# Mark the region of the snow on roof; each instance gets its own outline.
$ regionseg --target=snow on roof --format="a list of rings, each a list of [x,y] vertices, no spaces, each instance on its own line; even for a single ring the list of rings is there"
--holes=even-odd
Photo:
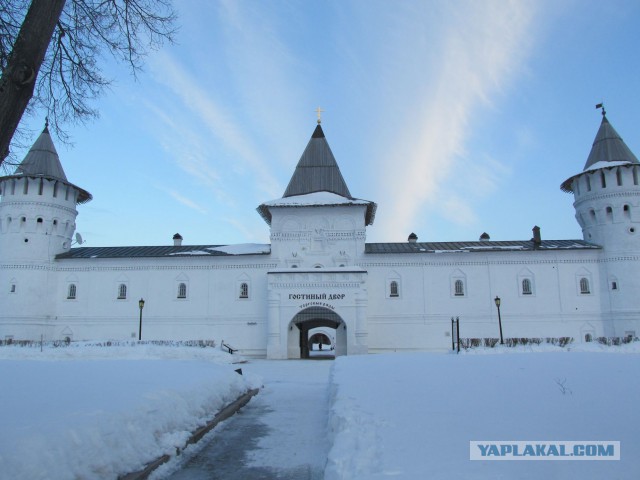
[[[607,168],[624,165],[629,165],[633,163],[633,162],[622,160],[624,161],[599,161],[589,166],[586,171],[591,171],[596,170],[602,168]]]
[[[270,254],[270,245],[266,244],[240,244],[236,245],[197,245],[185,246],[181,245],[175,246],[142,246],[108,247],[82,247],[70,249],[69,251],[56,256],[57,259],[102,258],[131,258],[158,257],[203,256],[252,255],[250,254],[261,255]]]
[[[198,250],[194,250],[192,251],[186,251],[169,253],[168,256],[181,255],[210,255],[210,252],[206,251]]]
[[[301,195],[292,196],[266,202],[263,205],[271,207],[276,206],[308,206],[339,205],[355,205],[353,204],[367,205],[372,202],[364,200],[347,198],[331,192],[322,191]]]
[[[270,208],[275,207],[303,207],[353,205],[361,205],[366,207],[365,219],[366,225],[372,225],[374,219],[377,206],[374,202],[355,198],[350,198],[326,191],[320,191],[311,193],[286,197],[266,202],[260,205],[257,210],[263,218],[267,224],[271,225],[271,215]]]
[[[213,247],[207,248],[207,250],[216,251],[222,252],[231,255],[263,254],[270,253],[270,244],[260,244],[248,243],[246,244],[227,245],[225,246]]]

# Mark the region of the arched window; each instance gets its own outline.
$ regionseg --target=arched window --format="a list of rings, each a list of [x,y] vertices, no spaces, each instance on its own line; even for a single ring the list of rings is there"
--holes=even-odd
[[[72,283],[68,285],[68,294],[67,299],[76,299],[76,297],[77,289],[76,284]]]
[[[602,188],[606,188],[606,179],[604,171],[601,170],[600,172],[601,180],[601,184]]]
[[[239,298],[245,298],[243,299],[249,298],[249,289],[248,284],[243,282],[243,283],[240,284],[240,293]]]
[[[522,280],[522,294],[525,295],[531,295],[532,293],[531,283],[530,279],[526,278]]]
[[[616,177],[618,187],[623,185],[621,169],[619,167],[616,171]]]
[[[187,294],[187,287],[185,283],[180,283],[178,286],[178,291],[177,298],[183,299],[186,298]]]
[[[120,284],[118,288],[118,299],[126,299],[127,297],[127,285],[125,284]]]
[[[591,342],[593,338],[591,333],[586,333],[584,339],[585,337],[585,342]]]
[[[399,295],[398,281],[391,281],[390,284],[390,297],[398,297]]]
[[[589,281],[586,277],[582,277],[579,282],[580,288],[580,293],[583,294],[590,294],[590,290]]]
[[[464,283],[462,280],[458,279],[457,281],[456,279],[454,286],[454,290],[455,296],[464,296]]]

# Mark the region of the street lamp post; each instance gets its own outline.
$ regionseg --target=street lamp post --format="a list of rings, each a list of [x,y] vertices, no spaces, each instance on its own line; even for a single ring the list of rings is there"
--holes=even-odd
[[[501,322],[501,314],[500,309],[501,301],[500,297],[496,296],[494,300],[495,304],[497,308],[499,324],[500,338],[500,344],[502,345],[504,344],[503,339],[502,327]]]
[[[142,311],[144,307],[145,302],[143,298],[142,297],[139,301],[139,308],[140,312],[139,319],[139,341],[141,340],[142,322]]]

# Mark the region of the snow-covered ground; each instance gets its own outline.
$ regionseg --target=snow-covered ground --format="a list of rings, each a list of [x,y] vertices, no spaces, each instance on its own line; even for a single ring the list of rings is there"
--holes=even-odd
[[[391,354],[357,357],[340,357],[335,361],[331,388],[332,404],[329,415],[331,448],[324,479],[428,478],[433,479],[543,479],[547,478],[612,479],[640,479],[640,419],[639,344],[618,347],[582,346],[563,351],[555,347],[485,349],[459,354]],[[617,461],[470,461],[470,441],[518,441],[620,441],[621,460]]]
[[[233,372],[240,366],[229,363],[237,358],[214,348],[137,346],[105,347],[76,345],[62,348],[50,348],[4,347],[0,348],[0,477],[10,479],[49,479],[110,478],[139,469],[147,462],[165,453],[175,453],[176,447],[182,447],[190,432],[213,417],[218,410],[261,382],[258,378]]]
[[[249,388],[266,385],[245,409],[255,408],[258,427],[250,449],[242,454],[242,464],[256,472],[308,472],[314,479],[322,470],[326,453],[325,479],[425,478],[440,479],[638,478],[640,468],[639,401],[640,343],[617,347],[585,346],[481,349],[455,354],[393,354],[340,357],[336,360],[284,361],[253,360],[238,366],[228,362],[239,359],[213,348],[181,347],[75,347],[51,349],[0,347],[0,478],[22,479],[109,478],[140,468],[144,463],[183,444],[187,434]],[[470,441],[480,441],[620,441],[620,461],[469,461]],[[228,420],[209,436],[227,436],[242,415]],[[233,370],[242,367],[243,377]]]
[[[209,445],[198,445],[188,449],[182,456],[163,466],[152,476],[152,480],[186,480],[215,478],[229,480],[277,479],[288,480],[311,480],[322,479],[327,455],[326,426],[328,403],[328,381],[332,360],[252,360],[242,366],[244,372],[260,376],[264,381],[264,388],[238,414],[219,425],[201,441]]]

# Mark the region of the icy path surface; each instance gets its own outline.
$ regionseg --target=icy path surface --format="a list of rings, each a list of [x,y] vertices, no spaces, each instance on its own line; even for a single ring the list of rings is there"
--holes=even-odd
[[[259,479],[323,479],[328,448],[326,432],[328,405],[328,388],[329,374],[333,360],[252,360],[246,364],[240,365],[246,374],[254,374],[263,378],[265,386],[255,398],[236,415],[215,429],[203,442],[208,442],[199,452],[185,462],[182,469],[168,476],[161,471],[152,478],[169,478],[175,480],[223,479],[227,480],[238,479],[246,480]]]

